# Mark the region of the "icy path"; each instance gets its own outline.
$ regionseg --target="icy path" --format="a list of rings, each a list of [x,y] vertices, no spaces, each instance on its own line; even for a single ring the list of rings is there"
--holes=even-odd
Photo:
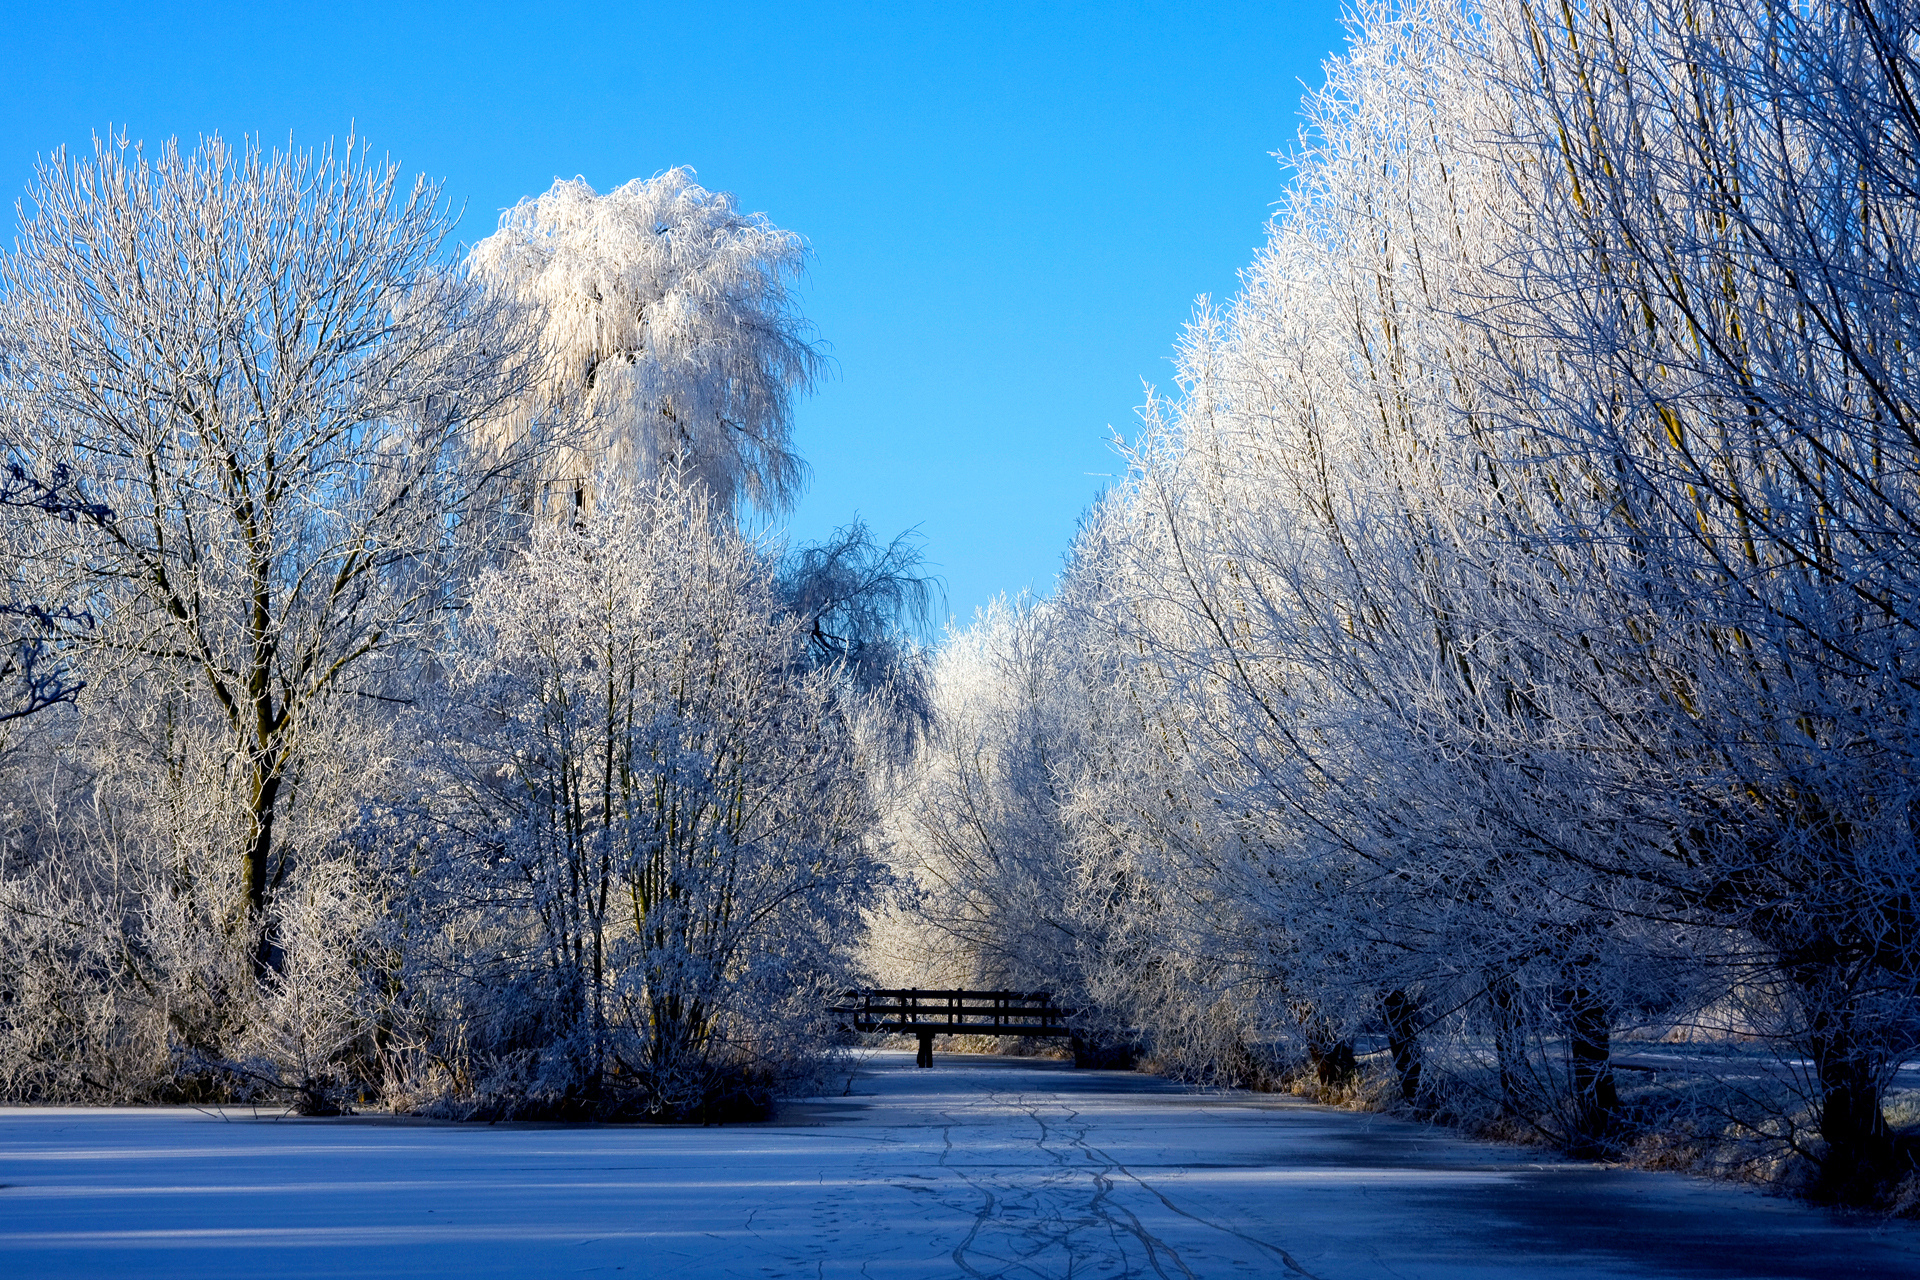
[[[183,1111],[2,1110],[0,1125],[0,1277],[308,1277],[614,1275],[805,1277],[1281,1277],[1920,1276],[1920,1230],[1864,1227],[1758,1195],[1669,1176],[1547,1162],[1414,1126],[1257,1096],[1193,1094],[1141,1077],[1006,1060],[941,1056],[937,1070],[916,1072],[904,1054],[880,1056],[854,1082],[855,1096],[795,1106],[780,1124],[704,1129],[443,1126],[389,1122],[271,1120]]]

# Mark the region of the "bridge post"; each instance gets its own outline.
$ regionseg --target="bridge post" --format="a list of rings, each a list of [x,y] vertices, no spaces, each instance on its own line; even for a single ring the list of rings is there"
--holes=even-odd
[[[933,1064],[932,1059],[932,1047],[934,1032],[930,1031],[919,1031],[918,1036],[919,1047],[915,1066],[922,1068],[931,1068]]]

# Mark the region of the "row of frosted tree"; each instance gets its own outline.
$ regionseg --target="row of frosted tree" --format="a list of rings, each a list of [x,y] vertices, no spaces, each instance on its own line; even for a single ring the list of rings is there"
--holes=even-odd
[[[888,926],[907,952],[928,935],[962,943],[956,977],[1055,988],[1113,1040],[1142,1044],[1170,1068],[1224,1081],[1278,1078],[1579,1151],[1797,1180],[1817,1196],[1871,1201],[1913,1171],[1888,1088],[1920,1031],[1920,758],[1920,18],[1911,5],[1865,0],[1410,0],[1365,4],[1311,109],[1291,190],[1232,303],[1202,307],[1179,349],[1177,394],[1150,402],[1127,477],[1087,513],[1055,595],[992,608],[938,656],[933,737],[887,808],[922,914]]]
[[[205,142],[154,154],[109,137],[87,157],[43,164],[0,272],[0,401],[11,464],[0,493],[8,587],[0,796],[0,1097],[12,1100],[276,1100],[324,1113],[365,1101],[450,1115],[713,1116],[753,1110],[825,1060],[828,995],[853,981],[861,912],[882,884],[873,779],[923,721],[912,649],[896,633],[926,598],[910,543],[877,546],[857,522],[824,545],[786,549],[753,529],[795,495],[804,469],[791,447],[791,406],[820,368],[791,292],[804,245],[678,170],[601,195],[575,180],[516,207],[475,247],[453,247],[439,194],[355,146],[316,155]]]

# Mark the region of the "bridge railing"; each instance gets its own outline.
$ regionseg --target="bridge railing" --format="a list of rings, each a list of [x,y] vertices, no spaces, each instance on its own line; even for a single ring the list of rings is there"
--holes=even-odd
[[[842,1016],[852,1030],[933,1034],[989,1034],[1043,1036],[1071,1036],[1067,1021],[1073,1012],[1055,1006],[1051,993],[1005,990],[943,989],[904,989],[870,989],[845,992],[831,1011]]]

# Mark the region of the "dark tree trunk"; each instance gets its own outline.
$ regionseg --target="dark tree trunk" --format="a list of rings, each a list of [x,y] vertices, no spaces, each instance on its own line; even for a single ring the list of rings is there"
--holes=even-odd
[[[1823,973],[1807,975],[1802,984],[1809,992],[1810,1033],[1808,1045],[1820,1094],[1820,1131],[1826,1147],[1813,1193],[1818,1199],[1847,1204],[1871,1204],[1900,1174],[1899,1148],[1885,1120],[1878,1057],[1862,1040],[1853,1024],[1846,994],[1834,994],[1833,984]]]
[[[276,969],[280,961],[279,951],[273,942],[266,915],[268,884],[268,864],[273,852],[274,823],[281,777],[267,766],[257,764],[252,787],[248,840],[242,855],[243,899],[240,905],[240,927],[251,941],[255,977],[263,979]]]
[[[1502,975],[1489,981],[1487,989],[1493,1014],[1495,1050],[1502,1109],[1510,1116],[1524,1115],[1524,1060],[1518,992],[1512,978]]]
[[[1327,1044],[1311,1043],[1307,1047],[1319,1086],[1326,1091],[1344,1090],[1353,1084],[1358,1074],[1357,1060],[1350,1040],[1342,1039]]]
[[[1858,997],[1848,967],[1861,948],[1847,945],[1834,931],[1781,912],[1758,915],[1754,933],[1781,955],[1798,992],[1806,1024],[1806,1050],[1813,1063],[1821,1137],[1826,1147],[1819,1157],[1819,1173],[1809,1193],[1816,1199],[1843,1204],[1865,1205],[1875,1203],[1912,1164],[1886,1123],[1883,1107],[1882,1056],[1856,1021]]]
[[[1389,1050],[1398,1080],[1402,1099],[1417,1110],[1425,1111],[1425,1104],[1422,1092],[1422,1061],[1418,1038],[1418,1002],[1402,990],[1394,990],[1383,998],[1383,1013],[1388,1035]]]
[[[1569,1145],[1570,1153],[1590,1158],[1606,1154],[1617,1127],[1619,1108],[1617,1086],[1610,1062],[1611,1011],[1590,989],[1576,985],[1563,992],[1562,1003],[1569,1039],[1569,1066],[1573,1098],[1573,1131]]]

